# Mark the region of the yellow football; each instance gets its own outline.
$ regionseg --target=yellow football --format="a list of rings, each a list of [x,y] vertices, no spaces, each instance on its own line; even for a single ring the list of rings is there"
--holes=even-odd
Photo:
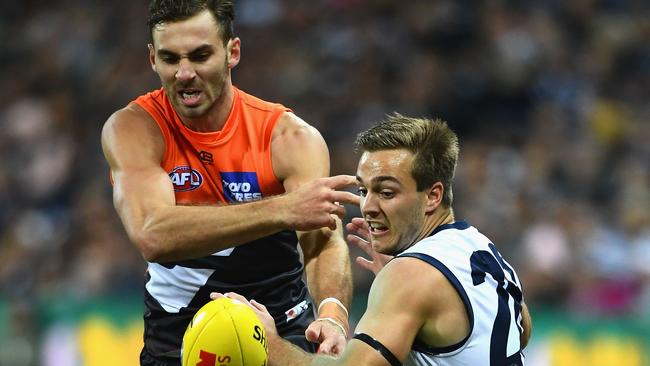
[[[249,306],[238,301],[227,298],[220,298],[209,302],[197,311],[184,334],[181,353],[182,361],[182,366],[264,366],[267,362],[267,341],[264,329],[259,319]]]

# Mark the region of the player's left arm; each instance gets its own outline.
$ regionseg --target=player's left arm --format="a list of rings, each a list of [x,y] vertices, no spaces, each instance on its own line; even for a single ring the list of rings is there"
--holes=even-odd
[[[374,281],[369,294],[368,306],[357,327],[357,333],[363,333],[362,339],[353,338],[338,359],[327,355],[315,355],[309,354],[278,336],[273,319],[262,304],[251,300],[250,305],[262,321],[267,332],[268,346],[268,358],[270,366],[302,366],[306,365],[317,366],[355,366],[359,365],[370,366],[390,366],[404,363],[407,358],[414,340],[428,318],[435,316],[440,304],[444,304],[448,301],[434,292],[420,290],[424,288],[433,288],[429,285],[441,285],[446,280],[442,274],[424,270],[415,259],[390,262],[378,275]],[[239,295],[230,293],[226,295],[244,302],[244,298]],[[419,278],[415,282],[412,278]]]
[[[306,232],[296,232],[304,255],[306,275],[309,290],[317,309],[324,299],[333,298],[341,302],[327,300],[320,306],[319,319],[311,324],[306,332],[308,340],[320,343],[319,352],[338,354],[345,348],[347,332],[349,328],[347,309],[351,303],[352,289],[351,268],[348,248],[343,238],[342,225],[338,217],[334,216],[338,224],[335,230],[327,228]],[[273,168],[276,175],[282,182],[287,192],[293,191],[303,184],[318,178],[329,176],[330,172],[329,152],[326,143],[318,131],[293,114],[287,112],[280,118],[273,132],[272,149]]]

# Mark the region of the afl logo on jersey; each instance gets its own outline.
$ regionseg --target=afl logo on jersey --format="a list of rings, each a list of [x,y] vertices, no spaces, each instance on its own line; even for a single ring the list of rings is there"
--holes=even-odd
[[[202,175],[198,171],[194,169],[189,166],[180,166],[174,168],[169,174],[171,180],[173,184],[175,192],[182,192],[195,190],[201,186],[203,179]]]

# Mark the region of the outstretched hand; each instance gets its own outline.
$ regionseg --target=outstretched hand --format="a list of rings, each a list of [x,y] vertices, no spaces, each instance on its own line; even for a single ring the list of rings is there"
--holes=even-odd
[[[348,242],[354,245],[362,250],[372,258],[369,260],[360,256],[355,259],[355,262],[361,267],[372,272],[376,275],[385,265],[389,261],[393,258],[392,256],[379,253],[374,250],[370,242],[369,228],[367,222],[362,218],[353,218],[350,223],[346,224],[346,227],[348,234],[346,238]]]
[[[342,219],[345,215],[346,211],[343,203],[359,206],[360,197],[348,191],[338,191],[343,188],[357,185],[357,177],[346,175],[339,175],[334,177],[319,178],[303,185],[282,197],[284,201],[280,214],[289,228],[293,230],[304,231],[316,230],[325,227],[335,230],[337,226],[337,218]]]
[[[255,313],[260,320],[267,334],[271,334],[278,335],[274,319],[263,304],[259,303],[252,299],[249,301],[243,296],[233,292],[229,292],[224,294],[216,292],[212,292],[209,297],[213,300],[223,297],[227,297],[238,301],[247,305],[252,308]]]
[[[335,356],[339,356],[343,351],[347,343],[346,336],[342,328],[330,322],[326,319],[317,319],[309,325],[305,332],[306,339],[311,342],[319,344],[318,353]]]

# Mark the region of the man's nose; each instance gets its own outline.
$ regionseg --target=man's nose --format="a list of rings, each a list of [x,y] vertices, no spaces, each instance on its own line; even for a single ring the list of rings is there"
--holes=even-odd
[[[175,78],[182,81],[192,79],[197,75],[192,64],[189,60],[183,58],[179,61],[178,68],[175,75]]]
[[[361,198],[360,205],[360,209],[365,218],[366,215],[371,216],[375,216],[379,211],[378,201],[376,195],[369,192],[366,196]]]

